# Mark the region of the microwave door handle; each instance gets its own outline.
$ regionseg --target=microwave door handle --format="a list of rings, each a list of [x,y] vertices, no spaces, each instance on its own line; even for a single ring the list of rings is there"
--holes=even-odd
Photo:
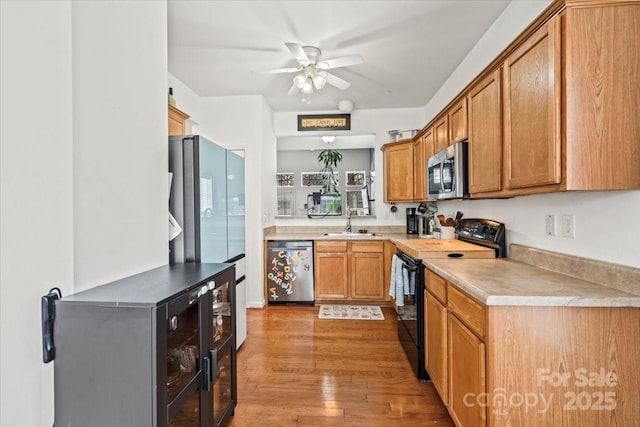
[[[440,193],[445,193],[444,182],[444,162],[441,162],[440,165]]]

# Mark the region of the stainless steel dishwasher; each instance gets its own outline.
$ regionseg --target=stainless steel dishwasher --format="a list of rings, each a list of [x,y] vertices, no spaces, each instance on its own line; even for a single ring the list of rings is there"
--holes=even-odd
[[[313,241],[267,241],[267,260],[266,268],[268,304],[314,304],[314,276]]]

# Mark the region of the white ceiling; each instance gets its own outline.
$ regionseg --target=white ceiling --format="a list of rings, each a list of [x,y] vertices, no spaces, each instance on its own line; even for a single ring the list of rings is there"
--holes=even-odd
[[[334,1],[214,1],[168,0],[169,72],[201,96],[251,95],[262,94],[275,112],[284,112],[337,110],[338,101],[345,99],[353,100],[356,109],[424,107],[508,4],[510,0]],[[343,91],[329,85],[311,95],[311,104],[302,103],[300,94],[288,95],[294,74],[263,74],[265,70],[298,66],[297,62],[285,46],[285,41],[320,47],[324,60],[354,54],[362,55],[364,64],[330,70],[337,76],[350,82],[351,87]]]

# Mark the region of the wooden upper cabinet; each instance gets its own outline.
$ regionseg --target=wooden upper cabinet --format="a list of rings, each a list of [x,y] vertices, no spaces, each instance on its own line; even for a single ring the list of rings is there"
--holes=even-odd
[[[413,169],[414,165],[413,157],[414,145],[413,140],[406,140],[387,144],[382,147],[383,152],[384,172],[384,202],[394,202],[413,201],[414,191],[413,183],[414,175]]]
[[[170,104],[168,107],[168,135],[185,135],[186,131],[186,121],[190,116]]]
[[[561,75],[560,16],[555,16],[534,33],[505,60],[504,67],[504,136],[507,180],[507,188],[512,189],[561,183],[561,148],[560,125]]]
[[[567,9],[564,18],[564,29],[565,101],[567,190],[639,189],[640,182],[640,3],[622,3],[616,4],[601,4],[596,7],[576,7]]]
[[[434,146],[435,138],[433,127],[429,127],[423,135],[423,148],[425,159],[425,170],[426,168],[426,160],[434,154],[435,152]]]
[[[502,142],[501,75],[501,71],[499,67],[489,76],[471,88],[468,98],[469,156],[469,190],[471,194],[499,191],[502,189]]]
[[[448,131],[449,141],[448,145],[467,139],[468,135],[467,122],[467,100],[465,96],[449,109],[447,114],[448,118]]]
[[[422,135],[415,140],[413,156],[414,165],[413,172],[414,170],[413,189],[414,192],[413,197],[414,201],[426,200],[426,171],[425,142]]]
[[[433,127],[429,127],[421,136],[414,145],[414,201],[423,201],[427,200],[427,169],[426,165],[428,158],[434,154],[434,136]]]
[[[434,133],[434,152],[438,152],[448,147],[449,143],[448,115],[445,114],[437,120],[433,125]]]

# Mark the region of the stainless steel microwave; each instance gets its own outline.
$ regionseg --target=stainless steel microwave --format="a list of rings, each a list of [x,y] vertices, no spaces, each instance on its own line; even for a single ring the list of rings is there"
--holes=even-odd
[[[468,142],[466,141],[457,142],[443,150],[436,153],[427,160],[427,180],[428,186],[427,195],[429,199],[448,199],[465,198],[469,197],[468,186]]]

